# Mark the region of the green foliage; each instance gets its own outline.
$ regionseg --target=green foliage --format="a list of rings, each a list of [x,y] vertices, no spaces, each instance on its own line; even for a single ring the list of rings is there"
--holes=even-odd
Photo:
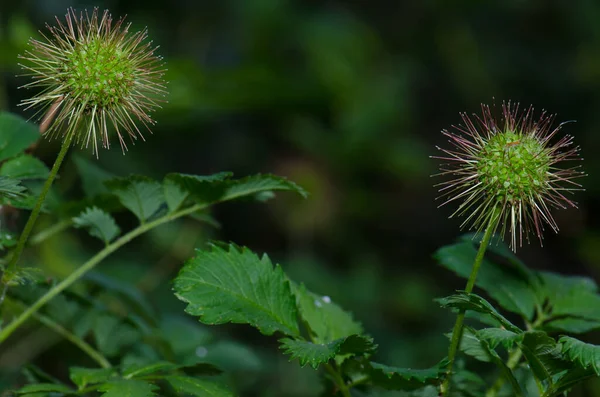
[[[521,330],[504,317],[488,302],[486,300],[475,294],[460,293],[448,297],[442,298],[437,300],[442,307],[454,308],[464,310],[471,310],[489,315],[503,327],[513,332],[519,333]]]
[[[317,343],[329,343],[351,335],[363,333],[362,326],[353,319],[351,314],[345,311],[331,300],[329,296],[320,296],[311,292],[310,293],[303,284],[294,288],[299,310],[303,318],[313,335],[313,340]]]
[[[69,370],[70,378],[73,382],[78,388],[80,390],[84,389],[87,385],[92,384],[103,383],[107,381],[112,377],[117,376],[117,371],[112,368],[92,368],[74,367],[70,367]]]
[[[133,175],[126,178],[114,178],[104,182],[110,191],[116,195],[124,206],[135,214],[142,223],[146,221],[157,212],[164,200],[160,184],[148,177],[137,175]]]
[[[92,207],[87,209],[77,217],[73,218],[73,222],[75,227],[87,229],[90,235],[98,238],[107,244],[119,235],[120,229],[117,225],[113,217],[107,213],[96,207]]]
[[[441,363],[431,368],[422,370],[409,369],[393,367],[371,361],[368,365],[373,384],[389,390],[412,390],[421,388],[427,385],[437,384],[442,376],[444,372],[445,363]]]
[[[37,126],[31,123],[27,122],[22,118],[11,113],[4,112],[0,112],[0,162],[18,155],[34,143],[41,137]]]
[[[137,380],[120,380],[111,382],[104,383],[97,387],[97,391],[104,392],[101,396],[108,397],[151,397],[156,396],[155,392],[159,387],[145,381]]]
[[[195,257],[185,263],[174,284],[174,290],[177,297],[187,303],[186,312],[199,317],[204,324],[221,324],[229,322],[250,324],[267,336],[277,332],[292,336],[298,336],[297,311],[294,297],[283,271],[279,265],[273,266],[267,255],[260,258],[249,250],[231,245],[224,248],[213,245],[210,251],[198,251]]]
[[[562,353],[571,361],[579,365],[584,369],[592,368],[597,375],[600,376],[600,346],[588,344],[571,337],[564,336],[559,339],[559,341],[562,345]]]
[[[287,354],[291,355],[292,359],[298,359],[302,366],[309,364],[316,369],[321,364],[325,363],[339,355],[363,355],[373,353],[376,348],[371,338],[359,335],[352,335],[327,343],[316,343],[300,340],[294,340],[287,338],[281,340],[281,349]]]
[[[185,393],[193,396],[204,397],[232,397],[236,394],[234,394],[219,382],[212,381],[207,379],[196,378],[180,376],[170,376],[164,378],[174,388],[177,393]]]
[[[483,262],[475,284],[485,291],[505,309],[523,316],[529,320],[533,317],[536,305],[541,303],[536,295],[535,290],[531,288],[534,278],[529,271],[514,261],[510,264],[498,265],[486,258]],[[435,258],[445,267],[464,278],[468,278],[477,250],[472,241],[467,241],[440,248],[435,254]]]
[[[17,198],[21,196],[26,189],[25,187],[21,186],[19,180],[13,179],[8,177],[0,176],[0,196],[8,198]]]
[[[40,160],[30,155],[21,155],[4,162],[0,168],[0,175],[20,179],[44,179],[48,177],[49,173],[48,167]]]

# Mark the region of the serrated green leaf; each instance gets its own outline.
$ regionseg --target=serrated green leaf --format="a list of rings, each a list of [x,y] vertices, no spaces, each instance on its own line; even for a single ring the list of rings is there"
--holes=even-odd
[[[492,358],[489,353],[489,349],[482,346],[481,341],[477,336],[475,331],[474,331],[469,327],[464,327],[463,333],[460,345],[460,350],[469,356],[474,358],[479,361],[486,362],[491,362]],[[452,334],[446,335],[451,339]]]
[[[262,192],[282,190],[293,191],[304,197],[308,197],[308,193],[301,187],[285,178],[269,174],[259,174],[237,180],[231,181],[224,196],[226,200],[234,199],[245,196],[255,195]]]
[[[549,386],[542,396],[543,397],[557,397],[559,396],[564,397],[567,392],[577,384],[587,379],[597,375],[594,370],[590,368],[586,369],[582,368],[575,368],[564,372],[554,383]]]
[[[518,265],[510,266],[502,266],[491,261],[486,257],[483,261],[476,282],[476,286],[484,290],[505,309],[523,316],[528,320],[532,319],[538,299],[533,284],[538,282],[532,274]],[[464,278],[469,277],[477,251],[473,242],[463,242],[443,247],[434,254],[440,264]]]
[[[496,310],[491,304],[481,297],[473,293],[469,294],[462,292],[445,298],[437,299],[442,307],[456,308],[462,310],[471,310],[483,313],[488,314],[497,321],[500,325],[509,330],[516,333],[521,333],[522,331],[499,313]]]
[[[299,310],[302,317],[305,320],[313,334],[316,343],[328,343],[351,335],[363,333],[363,329],[360,323],[354,321],[351,314],[345,311],[331,300],[329,296],[320,296],[311,292],[310,293],[303,284],[293,289],[297,300]]]
[[[419,370],[393,367],[371,361],[369,370],[371,381],[375,385],[390,390],[413,390],[421,388],[427,385],[437,385],[444,374],[444,369],[445,364],[441,363],[432,368]]]
[[[150,383],[139,380],[119,380],[121,381],[107,382],[97,387],[96,391],[104,392],[103,397],[152,397],[156,395],[155,391],[158,387]]]
[[[499,344],[508,349],[512,348],[515,343],[521,339],[522,334],[517,333],[501,328],[485,328],[476,331],[478,339],[487,341],[489,345],[494,350]]]
[[[7,198],[16,198],[21,197],[26,189],[25,187],[20,185],[20,181],[15,179],[3,176],[0,176],[0,196],[3,196]]]
[[[39,159],[30,155],[20,155],[20,156],[7,160],[0,168],[0,175],[18,179],[45,179],[48,177],[49,171],[48,167]]]
[[[547,380],[550,385],[552,384],[552,377],[569,368],[568,363],[562,360],[560,349],[555,340],[549,336],[545,332],[537,331],[531,331],[523,333],[523,339],[519,345],[534,375],[540,380]]]
[[[87,229],[90,235],[98,238],[107,244],[120,234],[120,229],[111,215],[96,207],[92,207],[87,209],[78,216],[73,219],[73,224],[78,228],[83,228]]]
[[[564,336],[559,339],[559,341],[562,345],[562,351],[563,355],[580,366],[585,369],[592,368],[597,375],[600,376],[600,346],[595,345],[583,342],[577,339],[568,336]]]
[[[126,178],[114,178],[104,182],[108,189],[118,197],[122,204],[136,215],[140,222],[144,222],[154,215],[164,201],[161,185],[157,182],[148,177],[137,175],[133,175]]]
[[[109,193],[108,189],[104,184],[105,181],[112,179],[114,175],[97,166],[96,163],[89,160],[79,155],[74,155],[73,158],[76,166],[81,177],[83,190],[87,198]]]
[[[74,367],[70,367],[69,370],[70,378],[73,382],[80,390],[91,384],[102,383],[108,381],[112,377],[116,375],[116,371],[112,368],[90,368]]]
[[[181,367],[176,364],[170,362],[164,361],[159,361],[148,365],[135,365],[131,366],[124,370],[122,374],[124,379],[129,379],[146,375],[166,372],[175,370]]]
[[[22,118],[13,114],[5,112],[0,112],[0,161],[13,157],[21,153],[40,138],[39,128],[34,124],[27,122]]]
[[[194,258],[188,260],[174,281],[174,290],[177,297],[188,304],[185,312],[199,317],[200,321],[207,324],[246,323],[258,328],[263,334],[270,335],[278,331],[290,336],[298,336],[297,310],[294,297],[287,279],[279,265],[273,266],[267,255],[260,258],[248,249],[230,245],[226,249],[214,245],[210,250],[199,250]]]
[[[309,363],[316,370],[319,365],[327,362],[338,355],[363,355],[373,353],[376,347],[373,343],[373,339],[359,335],[352,335],[327,343],[316,343],[300,340],[294,340],[287,338],[281,339],[281,349],[293,359],[298,359],[302,367]]]
[[[200,397],[232,397],[235,395],[226,386],[219,382],[203,378],[197,378],[181,376],[170,376],[165,378],[178,393],[183,393]]]
[[[72,393],[73,389],[61,384],[45,383],[40,383],[36,384],[27,385],[14,392],[19,395],[34,393],[38,393],[42,392],[47,393],[53,392],[62,393]]]
[[[523,392],[511,369],[504,363],[504,361],[498,354],[490,345],[487,340],[480,339],[478,333],[474,330],[469,327],[465,327],[465,332],[469,331],[478,338],[480,345],[482,349],[489,358],[489,361],[495,364],[502,372],[504,376],[512,386],[513,394],[516,397],[523,397]]]
[[[165,197],[170,210],[175,211],[189,197],[197,203],[211,203],[217,201],[223,197],[227,187],[226,181],[232,176],[232,173],[226,172],[222,172],[213,175],[203,176],[175,173],[168,174],[164,179],[163,184],[163,188],[165,192]]]

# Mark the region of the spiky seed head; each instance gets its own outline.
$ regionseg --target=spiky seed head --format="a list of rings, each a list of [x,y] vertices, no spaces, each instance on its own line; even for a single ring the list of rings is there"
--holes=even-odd
[[[441,173],[437,174],[451,178],[437,185],[443,202],[440,206],[460,200],[457,210],[451,216],[466,216],[461,228],[467,226],[480,230],[486,227],[493,216],[498,216],[502,235],[508,230],[510,234],[510,245],[513,250],[522,245],[524,237],[528,241],[532,231],[542,243],[544,224],[558,233],[558,227],[550,212],[550,208],[576,207],[576,203],[565,196],[582,188],[574,179],[584,176],[579,165],[564,167],[565,161],[580,160],[579,147],[573,146],[573,138],[567,135],[559,138],[557,136],[564,122],[553,128],[554,116],[544,112],[535,120],[533,106],[519,112],[519,105],[509,102],[502,105],[502,126],[497,123],[488,105],[482,105],[482,115],[473,115],[473,120],[467,114],[461,114],[463,125],[453,126],[453,131],[443,130],[443,134],[449,138],[452,149],[437,148],[445,155],[432,157],[448,161],[440,167]]]
[[[100,17],[96,7],[90,15],[87,11],[77,14],[73,8],[67,10],[64,23],[56,17],[56,26],[47,26],[50,35],[41,34],[45,40],[30,39],[31,50],[19,57],[26,61],[22,66],[33,80],[21,88],[41,87],[42,91],[21,103],[28,108],[38,108],[38,115],[44,116],[40,128],[47,136],[69,138],[86,147],[91,144],[97,156],[99,143],[105,148],[110,148],[109,131],[114,129],[124,152],[127,148],[125,135],[133,141],[139,138],[144,139],[138,124],[149,130],[149,126],[155,123],[150,114],[163,102],[166,94],[162,59],[155,55],[156,47],[146,40],[147,30],[129,33],[130,24],[124,24],[124,18],[114,22],[107,9]]]

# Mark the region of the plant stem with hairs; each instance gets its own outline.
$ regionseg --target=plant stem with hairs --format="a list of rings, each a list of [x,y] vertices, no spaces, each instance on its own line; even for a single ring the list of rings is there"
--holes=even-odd
[[[465,288],[465,293],[472,293],[480,267],[483,261],[484,256],[491,239],[497,227],[499,218],[497,209],[494,209],[490,217],[473,264],[472,270]],[[465,314],[465,310],[460,310],[457,316],[455,324],[453,329],[451,342],[448,356],[449,362],[447,368],[446,376],[441,386],[441,394],[443,397],[447,396],[450,388],[453,367],[460,345],[462,337]]]

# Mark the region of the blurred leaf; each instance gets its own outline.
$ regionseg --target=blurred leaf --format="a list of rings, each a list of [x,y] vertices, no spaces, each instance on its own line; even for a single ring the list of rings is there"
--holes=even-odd
[[[183,393],[200,397],[232,397],[235,395],[226,387],[221,383],[211,380],[182,376],[170,376],[165,378],[178,393]]]
[[[489,302],[475,294],[460,293],[444,298],[436,299],[442,307],[456,308],[462,310],[471,310],[491,315],[500,325],[509,330],[516,333],[521,333],[522,331],[499,313],[496,310]]]
[[[0,161],[8,159],[21,153],[39,139],[41,135],[36,125],[26,121],[22,118],[13,114],[5,112],[0,112]]]
[[[421,388],[427,385],[437,385],[444,374],[445,361],[431,368],[419,370],[393,367],[371,361],[370,366],[370,374],[372,383],[377,386],[390,390],[412,390]]]
[[[97,166],[96,163],[91,161],[86,158],[79,155],[74,155],[73,158],[82,180],[82,186],[87,198],[109,193],[108,189],[104,184],[105,181],[114,178],[114,175]]]
[[[135,214],[142,223],[149,219],[159,208],[164,201],[164,198],[160,184],[150,178],[139,175],[132,175],[125,178],[114,178],[103,183],[117,196],[123,205]]]
[[[108,245],[113,239],[119,235],[120,229],[117,225],[113,217],[109,214],[96,207],[92,207],[87,209],[77,217],[73,218],[74,227],[87,229],[90,235],[98,238]]]
[[[496,264],[486,257],[483,261],[477,278],[476,285],[485,291],[505,309],[519,314],[531,321],[538,300],[534,289],[525,274],[523,269]],[[468,278],[477,252],[473,242],[462,242],[440,248],[435,254],[435,258],[445,267],[462,277]]]
[[[363,334],[362,325],[353,319],[351,314],[345,311],[331,300],[328,296],[320,296],[308,291],[303,284],[293,289],[297,300],[300,313],[302,317],[307,323],[315,337],[315,342],[320,343],[328,343],[355,334]]]
[[[3,176],[0,176],[0,195],[9,198],[14,198],[21,197],[26,188],[20,185],[20,181],[18,180]]]
[[[600,346],[589,344],[568,336],[564,336],[559,339],[559,341],[562,345],[562,353],[570,360],[578,364],[584,369],[592,368],[597,375],[600,376]]]
[[[281,339],[281,349],[293,359],[298,359],[302,367],[309,363],[316,370],[319,365],[327,362],[338,355],[359,355],[370,354],[374,352],[376,348],[371,338],[359,335],[352,335],[327,343],[316,343],[300,340],[294,340],[287,338]]]
[[[260,258],[250,250],[232,245],[223,248],[213,245],[210,250],[199,250],[194,258],[188,260],[174,281],[175,296],[187,303],[186,312],[199,317],[200,321],[206,324],[221,324],[229,322],[250,324],[266,335],[270,335],[278,331],[291,336],[299,336],[296,304],[287,279],[279,265],[274,268],[267,254]]]
[[[152,384],[139,380],[122,380],[118,381],[105,383],[97,387],[97,391],[104,392],[103,397],[152,397],[156,395],[155,391],[159,388]]]
[[[63,393],[72,393],[73,391],[72,389],[66,386],[61,384],[44,383],[35,384],[27,385],[14,392],[18,395],[22,395],[36,393],[48,393],[52,392]]]
[[[174,211],[181,206],[188,196],[197,203],[210,203],[216,201],[222,197],[225,191],[226,187],[225,181],[234,174],[227,172],[223,172],[207,176],[202,176],[174,173],[169,174],[164,178],[163,187],[165,195],[170,211]]]
[[[74,367],[70,367],[69,370],[70,378],[73,382],[80,390],[86,387],[87,385],[105,382],[109,380],[112,377],[116,375],[116,370],[112,368],[90,368]]]
[[[269,174],[259,174],[241,178],[243,179],[229,181],[223,200],[230,200],[245,196],[255,195],[264,192],[281,190],[286,191],[293,191],[299,194],[303,197],[307,197],[308,193],[301,187],[285,178]]]
[[[21,155],[4,162],[0,168],[0,175],[13,178],[22,179],[46,179],[49,174],[49,169],[42,161],[37,158],[30,155]]]
[[[106,313],[100,313],[94,317],[92,332],[93,332],[98,349],[107,356],[113,356],[118,355],[123,347],[138,341],[140,336],[139,331],[132,326],[123,322],[118,318],[113,315]]]

